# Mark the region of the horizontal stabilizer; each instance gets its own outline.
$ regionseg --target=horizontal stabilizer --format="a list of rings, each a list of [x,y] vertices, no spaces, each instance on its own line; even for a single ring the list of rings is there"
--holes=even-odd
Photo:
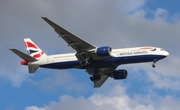
[[[29,72],[30,73],[34,73],[38,68],[39,67],[32,66],[28,66]]]
[[[13,49],[9,49],[21,58],[25,60],[31,62],[36,61],[38,60],[34,58],[16,49],[12,48]]]

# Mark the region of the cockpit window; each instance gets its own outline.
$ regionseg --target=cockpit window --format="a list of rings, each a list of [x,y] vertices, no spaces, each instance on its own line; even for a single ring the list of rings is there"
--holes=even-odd
[[[161,48],[161,51],[163,51],[165,50]]]

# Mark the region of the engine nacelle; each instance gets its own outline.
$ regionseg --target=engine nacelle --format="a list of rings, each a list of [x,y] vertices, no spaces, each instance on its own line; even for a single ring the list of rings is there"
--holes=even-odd
[[[110,56],[112,50],[111,47],[107,46],[102,46],[104,47],[100,47],[96,49],[96,54],[99,56]]]
[[[126,79],[128,74],[127,70],[115,70],[112,75],[112,76],[115,80]]]

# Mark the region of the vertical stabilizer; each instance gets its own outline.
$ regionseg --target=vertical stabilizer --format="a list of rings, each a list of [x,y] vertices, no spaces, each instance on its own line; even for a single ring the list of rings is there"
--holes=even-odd
[[[29,55],[34,58],[37,59],[41,59],[39,58],[43,57],[47,55],[34,43],[30,38],[25,38],[24,41],[28,54]]]

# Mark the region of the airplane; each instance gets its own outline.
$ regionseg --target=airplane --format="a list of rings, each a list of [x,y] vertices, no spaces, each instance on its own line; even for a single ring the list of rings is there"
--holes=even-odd
[[[53,22],[46,17],[42,17],[42,19],[46,21],[54,30],[59,36],[67,42],[68,46],[70,46],[77,51],[75,52],[77,53],[71,53],[61,54],[51,55],[47,56],[44,51],[43,51],[29,38],[25,38],[24,40],[28,55],[14,48],[9,49],[24,60],[22,62],[21,60],[21,65],[25,65],[28,66],[29,73],[35,73],[36,71],[39,67],[43,68],[58,69],[69,69],[73,68],[80,69],[85,69],[88,74],[90,75],[90,79],[94,84],[94,88],[100,88],[103,83],[110,77],[115,79],[116,80],[126,79],[128,75],[128,73],[126,69],[120,69],[116,70],[116,68],[120,65],[126,64],[139,63],[152,62],[152,67],[155,67],[156,62],[168,56],[169,54],[168,52],[161,48],[150,46],[137,47],[129,48],[113,49],[109,46],[105,46],[97,47],[85,41],[64,29]]]

